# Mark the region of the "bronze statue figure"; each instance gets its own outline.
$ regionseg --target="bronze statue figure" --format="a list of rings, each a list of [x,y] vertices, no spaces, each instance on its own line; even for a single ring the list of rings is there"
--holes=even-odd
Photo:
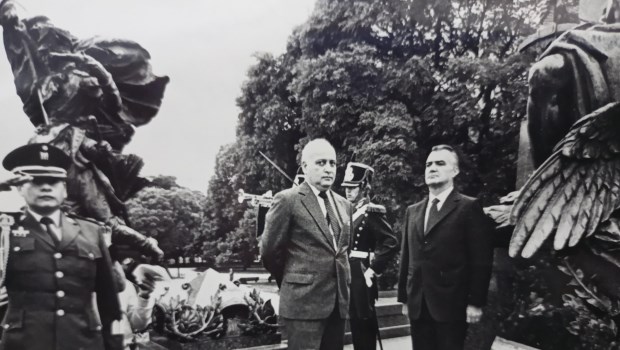
[[[529,78],[530,88],[527,111],[534,161],[539,167],[524,186],[511,212],[511,220],[515,227],[510,246],[510,255],[528,258],[535,254],[547,239],[553,235],[553,248],[557,250],[575,246],[585,238],[592,236],[611,219],[620,205],[620,98],[620,24],[586,24],[564,33],[548,47],[531,69]],[[614,19],[618,1],[610,1],[605,20]]]
[[[138,176],[144,162],[138,156],[120,153],[130,140],[136,127],[146,124],[158,113],[169,77],[153,75],[148,52],[138,44],[129,40],[93,38],[80,40],[67,31],[54,26],[47,17],[19,18],[14,0],[3,0],[0,4],[0,24],[3,28],[4,45],[13,73],[17,93],[24,105],[23,110],[37,130],[29,142],[48,142],[64,150],[73,160],[68,181],[68,203],[72,212],[104,222],[112,228],[114,243],[133,244],[145,254],[159,257],[163,254],[155,243],[129,227],[124,202],[149,182]]]

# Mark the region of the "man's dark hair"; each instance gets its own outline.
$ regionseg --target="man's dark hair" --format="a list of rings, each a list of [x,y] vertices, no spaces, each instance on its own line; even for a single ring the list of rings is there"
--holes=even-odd
[[[452,146],[445,144],[441,144],[432,147],[431,152],[443,150],[445,150],[451,153],[454,157],[456,163],[457,169],[459,166],[459,158],[458,154]]]

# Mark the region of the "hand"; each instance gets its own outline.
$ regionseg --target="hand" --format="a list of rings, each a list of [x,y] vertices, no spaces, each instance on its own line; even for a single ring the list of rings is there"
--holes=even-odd
[[[408,308],[407,304],[402,304],[402,313],[404,316],[408,316]]]
[[[157,260],[161,260],[164,256],[164,252],[159,248],[157,240],[151,237],[147,237],[143,244],[142,249],[143,251],[147,252],[151,256],[157,259]]]
[[[133,274],[136,280],[139,290],[138,295],[144,299],[148,299],[155,288],[155,281],[163,281],[169,279],[169,278],[166,272],[162,267],[153,265],[141,264],[134,269]]]
[[[479,322],[481,318],[483,313],[481,308],[472,305],[468,305],[466,311],[466,322],[469,324],[473,324]]]
[[[109,142],[103,140],[97,143],[97,148],[101,151],[108,153],[112,153],[113,149]]]
[[[1,182],[0,183],[0,191],[10,191],[12,186],[19,186],[25,183],[33,180],[33,179],[30,175],[22,174],[18,174],[13,177],[7,179]]]
[[[107,222],[112,228],[112,243],[117,244],[125,244],[137,249],[142,254],[160,260],[164,255],[163,251],[158,246],[157,240],[146,236],[127,226],[115,217]]]
[[[373,285],[373,281],[372,279],[375,275],[374,271],[370,268],[369,268],[364,272],[364,276],[367,287],[369,287],[369,288]]]

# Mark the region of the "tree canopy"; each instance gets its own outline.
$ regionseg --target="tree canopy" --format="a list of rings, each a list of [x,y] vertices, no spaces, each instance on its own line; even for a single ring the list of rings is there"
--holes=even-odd
[[[257,153],[262,151],[292,177],[298,168],[300,148],[312,138],[324,137],[334,145],[338,155],[339,184],[347,162],[354,160],[370,164],[377,170],[373,187],[376,201],[385,204],[397,229],[405,207],[422,198],[426,190],[422,177],[425,158],[433,145],[443,143],[455,145],[462,157],[459,187],[465,194],[479,195],[488,203],[514,189],[519,125],[524,115],[527,89],[526,72],[532,58],[516,51],[519,39],[533,32],[546,7],[544,1],[526,0],[385,0],[381,1],[319,0],[311,17],[291,34],[286,51],[280,55],[256,54],[256,63],[249,71],[237,102],[239,110],[236,142],[221,148],[216,165],[216,173],[209,183],[205,216],[208,226],[203,233],[203,247],[212,257],[221,254],[229,235],[248,236],[253,227],[244,223],[251,218],[244,215],[248,205],[236,203],[236,191],[241,188],[250,193],[262,194],[268,190],[279,191],[292,185]],[[253,242],[248,249],[256,251]]]
[[[152,180],[153,186],[147,187],[136,194],[127,204],[129,216],[133,228],[146,235],[157,239],[160,247],[164,252],[166,258],[175,258],[184,255],[195,238],[201,236],[203,221],[203,208],[206,197],[200,191],[194,191],[178,186],[174,177],[168,176],[159,176]],[[158,188],[157,184],[163,186]]]

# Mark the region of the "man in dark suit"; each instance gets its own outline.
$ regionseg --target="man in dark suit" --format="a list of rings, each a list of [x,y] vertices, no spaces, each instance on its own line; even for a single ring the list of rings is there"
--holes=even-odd
[[[341,186],[345,188],[347,198],[354,206],[351,249],[349,262],[351,267],[350,322],[354,350],[375,350],[378,337],[378,327],[374,301],[378,298],[378,292],[375,275],[382,273],[398,251],[398,242],[386,217],[386,207],[370,202],[370,194],[372,178],[375,170],[366,164],[351,162],[347,166],[343,182]]]
[[[123,350],[121,335],[111,335],[122,317],[110,259],[103,235],[105,228],[96,222],[75,217],[64,213],[60,208],[67,195],[65,182],[71,159],[61,150],[48,144],[32,144],[15,149],[4,158],[3,167],[21,176],[19,192],[25,199],[26,207],[23,213],[0,214],[1,241],[0,246],[2,281],[8,293],[8,309],[2,323],[3,332],[0,350]],[[97,304],[92,303],[95,294]]]
[[[460,194],[453,187],[454,177],[459,173],[457,153],[449,146],[440,145],[433,147],[426,161],[425,180],[430,192],[426,199],[407,208],[403,233],[398,291],[398,301],[403,303],[403,313],[409,316],[411,324],[412,342],[415,350],[452,350],[463,349],[468,324],[479,322],[482,315],[482,308],[485,304],[491,272],[492,258],[492,247],[489,223],[477,199]]]
[[[351,207],[348,201],[330,190],[336,175],[336,152],[325,139],[316,139],[309,142],[302,151],[302,167],[307,179],[302,185],[277,193],[266,218],[265,229],[260,241],[260,250],[265,268],[275,277],[280,287],[280,314],[288,335],[288,348],[292,350],[301,349],[342,349],[344,345],[344,327],[349,305],[350,270],[347,255],[349,239]]]

